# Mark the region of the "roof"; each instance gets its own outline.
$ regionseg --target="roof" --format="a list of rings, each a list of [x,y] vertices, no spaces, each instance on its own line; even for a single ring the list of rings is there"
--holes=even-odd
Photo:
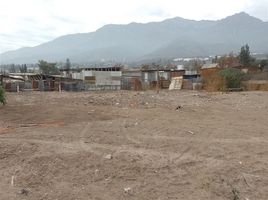
[[[97,67],[91,68],[92,67],[88,68],[82,68],[82,70],[91,71],[121,71],[121,67]]]
[[[19,76],[23,76],[36,75],[36,73],[9,73],[9,75]]]
[[[141,72],[141,69],[137,68],[133,68],[129,69],[123,69],[122,72]]]
[[[216,68],[218,67],[218,63],[213,63],[209,64],[204,64],[201,68],[201,69],[205,69]]]
[[[60,69],[60,71],[66,71],[75,72],[75,71],[79,72],[83,70],[90,71],[121,71],[122,69],[122,67],[118,67],[116,66],[114,67],[87,67],[72,69]]]
[[[24,81],[23,77],[19,76],[8,75],[0,74],[0,76],[4,77],[3,78],[15,80]]]
[[[186,70],[182,69],[143,69],[140,71],[145,72],[154,72],[158,71],[169,72],[182,72],[183,71],[184,72]]]

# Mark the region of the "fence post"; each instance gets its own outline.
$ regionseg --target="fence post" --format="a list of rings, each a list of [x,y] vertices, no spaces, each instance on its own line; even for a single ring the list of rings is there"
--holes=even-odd
[[[59,84],[59,92],[61,92],[61,81]]]

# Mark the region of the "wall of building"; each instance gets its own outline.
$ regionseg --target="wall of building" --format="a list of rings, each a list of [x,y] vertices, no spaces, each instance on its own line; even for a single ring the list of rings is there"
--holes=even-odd
[[[73,79],[76,79],[83,80],[83,76],[84,77],[82,72],[74,72],[71,74]]]
[[[108,85],[115,86],[120,86],[121,84],[121,80],[122,72],[120,71],[86,71],[84,70],[80,73],[82,73],[82,80],[88,81],[88,83],[93,84],[99,86],[110,86]]]
[[[126,90],[142,90],[141,71],[139,70],[132,70],[128,71],[124,71],[122,72],[121,85],[122,86],[121,89]]]

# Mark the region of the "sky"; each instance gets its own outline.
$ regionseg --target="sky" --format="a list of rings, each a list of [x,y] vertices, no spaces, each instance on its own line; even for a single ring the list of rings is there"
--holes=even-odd
[[[161,21],[168,18],[177,17],[182,17],[188,19],[201,20],[205,19],[214,20],[218,20],[243,11],[264,21],[268,21],[268,0],[0,0],[0,53],[24,47],[33,46],[52,40],[63,35],[76,33],[91,32],[96,30],[106,24],[127,24],[133,22],[139,22],[144,23],[154,21]]]

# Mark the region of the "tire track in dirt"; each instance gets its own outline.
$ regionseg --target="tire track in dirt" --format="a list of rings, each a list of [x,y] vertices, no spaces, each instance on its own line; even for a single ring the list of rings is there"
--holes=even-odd
[[[115,156],[116,154],[125,153],[142,155],[144,156],[163,157],[168,158],[166,157],[178,158],[178,154],[176,153],[170,152],[166,152],[166,153],[152,149],[131,147],[127,145],[124,145],[120,146],[107,144],[91,143],[84,143],[83,145],[83,140],[79,141],[80,142],[68,143],[53,141],[47,141],[35,139],[20,139],[17,142],[18,138],[1,138],[2,141],[9,141],[21,143],[21,142],[25,142],[37,144],[41,146],[44,145],[46,146],[46,149],[56,150],[56,152],[50,152],[53,153],[59,153],[57,154],[64,153],[74,153],[74,154],[82,151],[89,152],[95,154],[99,156],[103,156],[104,154],[100,151],[95,149],[109,149],[109,150],[114,152]],[[56,149],[47,148],[47,146],[53,147]],[[45,152],[45,156],[49,154],[49,152]],[[38,156],[43,155],[38,152]],[[180,158],[183,155],[179,155]]]

